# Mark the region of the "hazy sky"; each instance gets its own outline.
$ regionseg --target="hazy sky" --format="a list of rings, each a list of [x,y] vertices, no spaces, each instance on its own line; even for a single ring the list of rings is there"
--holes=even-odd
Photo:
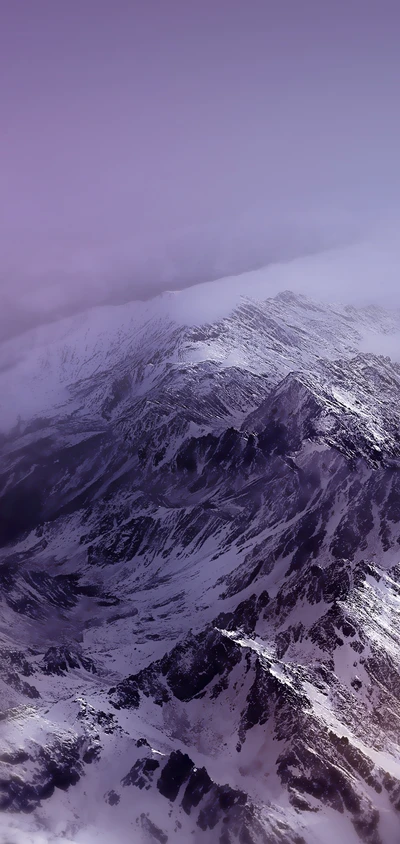
[[[272,257],[310,250],[383,219],[400,217],[400,109],[400,4],[395,0],[168,0],[3,0],[0,6],[0,330],[6,333],[23,323],[90,297],[98,301],[126,285],[141,292],[144,283],[165,285],[175,275],[203,276],[259,262],[271,247]]]

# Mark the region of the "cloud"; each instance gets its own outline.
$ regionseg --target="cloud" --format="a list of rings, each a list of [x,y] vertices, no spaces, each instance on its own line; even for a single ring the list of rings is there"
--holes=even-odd
[[[0,34],[0,94],[2,106],[0,197],[0,337],[12,336],[30,326],[105,301],[118,301],[243,271],[344,242],[385,218],[395,219],[399,210],[400,182],[397,163],[400,140],[400,114],[396,107],[400,58],[396,36],[400,15],[397,5],[359,9],[356,4],[322,4],[316,0],[270,4],[260,0],[205,0],[201,5],[175,0],[165,3],[86,0],[76,3],[22,0],[7,5]],[[320,278],[320,289],[332,281]]]
[[[68,241],[45,247],[37,243],[26,245],[22,255],[13,257],[0,272],[0,339],[5,340],[33,326],[104,303],[146,299],[165,290],[174,290],[240,273],[304,254],[313,253],[343,241],[351,240],[355,235],[355,227],[347,218],[328,221],[304,215],[300,218],[290,213],[286,218],[268,215],[259,210],[234,218],[229,217],[212,225],[186,228],[170,234],[164,238],[143,239],[138,244],[122,239],[114,241],[104,236],[102,243]]]

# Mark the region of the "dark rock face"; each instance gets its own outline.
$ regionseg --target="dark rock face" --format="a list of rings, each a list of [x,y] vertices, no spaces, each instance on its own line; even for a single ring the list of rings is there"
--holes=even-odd
[[[221,613],[218,617],[215,622],[216,627],[228,630],[236,630],[241,629],[244,633],[251,634],[254,630],[261,612],[265,609],[269,602],[268,592],[264,591],[258,596],[254,594],[244,601],[240,602],[234,611],[229,613]]]
[[[187,754],[183,754],[179,751],[174,751],[170,756],[168,761],[163,770],[157,783],[157,787],[160,793],[169,800],[174,801],[177,797],[181,787],[188,778],[194,766],[194,764]]]
[[[208,774],[206,769],[204,767],[200,769],[196,769],[191,773],[182,801],[182,807],[187,814],[190,815],[192,809],[197,807],[204,797],[212,788],[212,781]]]
[[[105,800],[112,806],[116,806],[119,804],[120,800],[120,795],[117,794],[114,790],[110,790],[105,796]]]
[[[83,742],[79,739],[75,740],[67,740],[54,742],[51,746],[40,747],[36,749],[35,756],[22,752],[11,760],[3,759],[12,768],[8,771],[4,769],[0,781],[0,807],[2,811],[31,813],[40,805],[41,801],[50,798],[56,788],[65,791],[78,782],[83,773],[84,758],[91,748],[87,742]],[[14,771],[15,766],[22,765],[29,761],[34,765],[34,773],[24,777]]]
[[[202,832],[207,833],[210,841],[220,841],[257,842],[257,844],[268,844],[279,839],[267,836],[258,818],[256,810],[244,792],[233,789],[228,785],[221,785],[213,781],[205,768],[196,768],[189,756],[173,750],[164,766],[160,777],[157,783],[157,787],[161,795],[168,800],[174,802],[180,797],[180,804],[186,815],[196,817],[196,825]],[[288,841],[293,843],[297,840],[289,834]]]
[[[121,730],[117,722],[114,714],[110,712],[106,712],[102,710],[97,710],[92,706],[88,704],[86,700],[80,698],[80,709],[78,713],[77,718],[83,725],[85,731],[93,729],[93,731],[100,731],[106,735],[120,734]]]
[[[154,759],[144,758],[146,759],[139,759],[131,769],[129,773],[123,778],[122,783],[123,786],[134,785],[141,789],[145,788],[147,790],[149,789],[155,772],[159,767],[159,762]]]
[[[227,786],[219,786],[214,788],[211,794],[207,799],[204,806],[199,814],[198,825],[203,831],[214,828],[218,822],[222,812],[226,815],[232,814],[236,816],[238,807],[242,808],[247,802],[247,795],[242,792],[233,790]]]
[[[12,688],[16,692],[23,696],[32,700],[40,698],[40,694],[37,688],[31,684],[21,679],[18,672],[6,671],[2,678],[9,688]]]
[[[11,561],[0,565],[0,581],[3,598],[11,610],[34,620],[42,619],[45,615],[44,606],[45,602],[59,610],[70,610],[75,606],[78,600],[79,585],[79,575],[66,576],[62,575],[53,576],[46,572],[34,570],[27,570],[20,564],[25,561],[11,555]],[[44,550],[41,542],[37,551]]]
[[[19,650],[2,648],[0,650],[0,678],[8,689],[12,689],[18,695],[31,700],[40,699],[40,694],[36,686],[26,680],[27,677],[31,677],[34,673],[34,668],[31,662],[27,659],[25,654]]]
[[[61,646],[59,647],[52,647],[48,649],[43,658],[43,672],[46,674],[53,674],[62,675],[73,669],[83,669],[90,673],[96,673],[96,669],[93,660],[77,652],[73,652],[67,647]]]
[[[197,636],[190,635],[167,656],[136,675],[132,675],[110,691],[111,701],[116,708],[137,708],[140,703],[140,693],[152,698],[156,704],[161,706],[169,701],[172,695],[181,701],[189,700],[201,696],[207,686],[217,677],[223,678],[240,659],[240,652],[235,644],[227,639],[216,630],[207,630]],[[184,665],[190,665],[190,671],[184,669]]]

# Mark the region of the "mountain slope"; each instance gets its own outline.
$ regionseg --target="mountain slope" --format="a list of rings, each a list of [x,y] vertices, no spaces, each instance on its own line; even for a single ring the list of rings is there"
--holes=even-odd
[[[2,379],[3,397],[12,382],[15,394],[28,384],[38,401],[3,435],[0,474],[0,698],[1,702],[0,803],[4,835],[41,840],[167,842],[329,844],[340,834],[349,843],[392,844],[400,834],[400,690],[398,621],[400,616],[400,421],[398,407],[400,368],[393,360],[363,352],[369,334],[398,336],[400,317],[380,310],[322,306],[288,293],[263,303],[244,300],[228,318],[199,327],[158,305],[97,315],[67,322],[53,336],[25,337],[26,357],[16,363],[10,343]]]

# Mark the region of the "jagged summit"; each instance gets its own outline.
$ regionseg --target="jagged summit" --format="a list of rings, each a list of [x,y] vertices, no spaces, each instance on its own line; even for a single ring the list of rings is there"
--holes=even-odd
[[[155,842],[179,844],[330,844],[338,835],[349,844],[394,844],[400,834],[400,677],[398,620],[400,613],[400,420],[398,406],[400,366],[390,358],[368,352],[368,338],[398,337],[400,318],[381,309],[329,306],[286,292],[263,303],[244,298],[227,317],[201,325],[177,312],[178,295],[163,303],[97,310],[25,337],[18,363],[10,343],[1,377],[2,395],[27,389],[24,411],[2,433],[0,477],[0,832],[24,840],[89,842]]]

